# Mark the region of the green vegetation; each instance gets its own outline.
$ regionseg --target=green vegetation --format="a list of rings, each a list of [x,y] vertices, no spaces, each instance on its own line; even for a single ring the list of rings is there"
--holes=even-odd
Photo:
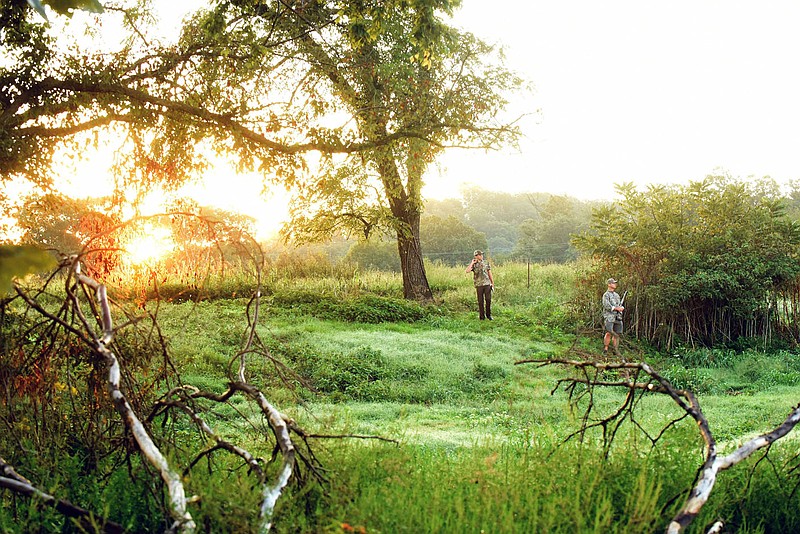
[[[700,462],[701,444],[693,424],[685,421],[670,429],[655,448],[633,425],[624,426],[606,457],[595,433],[562,443],[580,424],[581,409],[571,410],[563,391],[550,392],[565,369],[513,364],[520,359],[564,355],[575,348],[592,353],[600,348],[599,332],[586,330],[564,305],[576,290],[577,269],[570,265],[534,266],[529,286],[526,264],[497,264],[496,321],[477,322],[471,288],[460,267],[430,266],[432,287],[437,288],[437,302],[424,306],[400,299],[397,275],[374,272],[343,278],[284,279],[265,292],[258,332],[272,354],[297,373],[282,381],[271,361],[253,356],[248,362],[248,378],[305,429],[319,434],[380,435],[399,443],[354,438],[313,440],[313,446],[326,468],[329,482],[292,486],[277,505],[274,529],[279,532],[626,532],[661,531],[683,500]],[[139,532],[158,532],[164,528],[157,495],[137,455],[130,456],[133,482],[101,440],[92,445],[80,418],[114,422],[113,411],[74,413],[63,385],[52,384],[50,401],[71,418],[70,426],[50,426],[45,443],[34,418],[17,418],[12,432],[2,437],[3,458],[40,486]],[[626,355],[649,361],[677,385],[695,389],[723,450],[782,421],[797,398],[800,357],[788,349],[770,354],[755,350],[701,349],[654,353],[627,341]],[[187,302],[143,302],[157,317],[182,383],[217,392],[224,391],[228,364],[241,346],[247,299],[238,297]],[[796,439],[778,441],[766,462],[753,459],[721,475],[711,499],[695,523],[698,530],[721,517],[730,532],[763,532],[768,526],[785,532],[798,528],[798,499],[789,470],[796,464]],[[192,468],[185,479],[189,491],[207,497],[191,511],[197,522],[214,532],[252,532],[259,496],[253,479],[229,457],[215,455],[204,468]],[[239,401],[215,409],[217,431],[265,458],[272,452],[251,425],[259,418],[251,406]],[[0,511],[0,530],[23,525],[45,532],[72,531],[62,516],[16,498]],[[681,412],[667,397],[645,397],[638,407],[638,422],[652,435]],[[182,443],[170,453],[185,462],[201,442],[186,421],[176,417],[152,427],[156,435]],[[600,414],[609,414],[625,393],[608,389],[598,391],[593,399]],[[132,368],[145,382],[160,365],[159,358],[142,360]],[[150,350],[132,337],[121,336],[122,352],[129,344],[140,355]],[[78,387],[85,369],[75,368],[66,375]],[[250,288],[249,283],[234,290],[240,296]]]
[[[576,239],[577,246],[595,259],[595,280],[600,281],[613,273],[622,278],[624,289],[631,291],[627,305],[636,309],[629,326],[640,338],[666,348],[679,344],[729,345],[747,338],[762,338],[762,344],[793,342],[799,335],[796,311],[800,302],[800,255],[800,224],[787,213],[788,199],[774,181],[767,179],[752,181],[736,180],[726,176],[710,176],[685,186],[652,186],[641,192],[630,183],[617,188],[623,198],[616,205],[595,210],[590,230]]]
[[[713,176],[684,188],[620,186],[622,201],[587,214],[592,205],[553,195],[506,195],[471,188],[456,202],[430,203],[423,219],[422,176],[447,145],[490,149],[519,139],[517,122],[502,115],[508,97],[525,83],[504,66],[501,51],[446,23],[444,16],[459,4],[443,0],[271,3],[221,0],[185,19],[177,42],[166,43],[147,34],[148,9],[127,1],[113,11],[124,21],[122,45],[96,50],[68,31],[52,35],[22,1],[0,3],[0,28],[8,61],[0,69],[5,85],[0,130],[0,181],[25,177],[43,190],[17,203],[0,195],[3,211],[18,218],[22,242],[60,252],[61,272],[0,298],[0,527],[3,531],[95,532],[109,519],[130,532],[160,532],[186,517],[182,486],[175,506],[168,505],[162,478],[186,486],[193,521],[206,533],[256,531],[262,472],[269,481],[281,470],[277,462],[251,460],[231,443],[264,458],[292,457],[277,425],[295,431],[296,471],[271,520],[278,532],[647,532],[662,529],[685,499],[703,455],[696,427],[670,398],[575,383],[570,396],[559,380],[573,368],[514,364],[523,359],[598,356],[597,303],[603,278],[616,275],[630,291],[626,358],[647,361],[675,385],[697,391],[721,452],[780,423],[796,401],[800,371],[796,348],[800,284],[797,186],[787,198],[771,180],[741,181]],[[253,220],[177,200],[168,214],[122,222],[127,192],[141,200],[160,186],[175,190],[206,168],[212,144],[219,155],[295,191],[286,238],[327,241],[347,262],[285,249],[268,256],[250,236]],[[800,531],[797,440],[785,439],[721,476],[693,528],[700,530],[721,518],[730,532]],[[106,199],[68,200],[50,188],[62,150],[77,154],[111,132],[119,145],[114,167],[120,189]],[[494,250],[496,322],[478,322],[472,286],[459,264],[483,244]],[[122,266],[121,247],[154,235],[153,225],[169,232],[177,243],[156,269]],[[0,284],[43,264],[29,249],[6,249]],[[623,399],[637,399],[609,444],[599,425],[576,435],[587,417],[613,417]],[[97,513],[79,523],[48,507],[39,490]],[[100,9],[97,1],[30,1],[34,9]],[[138,449],[157,448],[176,471],[159,475]],[[94,278],[110,286],[116,330],[105,324],[107,302]],[[396,244],[345,242],[351,236],[391,236]],[[602,371],[611,382],[631,378],[619,369]],[[513,264],[511,258],[561,263],[549,266]],[[62,271],[77,257],[83,278]],[[131,432],[136,412],[147,431]]]

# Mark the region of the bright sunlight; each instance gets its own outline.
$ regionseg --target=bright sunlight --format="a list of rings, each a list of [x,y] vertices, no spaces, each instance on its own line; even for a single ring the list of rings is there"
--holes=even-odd
[[[163,227],[156,227],[149,223],[144,226],[141,233],[133,238],[126,246],[125,262],[135,266],[147,265],[156,263],[173,250],[175,246],[170,230]]]

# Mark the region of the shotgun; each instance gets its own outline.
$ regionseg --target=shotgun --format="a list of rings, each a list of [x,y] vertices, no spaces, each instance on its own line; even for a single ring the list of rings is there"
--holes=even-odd
[[[627,289],[623,294],[619,306],[624,306],[625,299],[628,293]],[[614,312],[617,314],[616,316],[618,320],[622,320],[622,312],[618,311]]]

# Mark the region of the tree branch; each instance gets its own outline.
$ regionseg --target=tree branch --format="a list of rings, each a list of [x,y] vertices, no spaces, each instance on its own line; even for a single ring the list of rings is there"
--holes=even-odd
[[[704,462],[698,471],[698,476],[685,503],[669,524],[666,530],[667,534],[679,534],[694,520],[708,499],[720,473],[746,459],[762,448],[768,448],[777,440],[787,435],[800,421],[800,405],[796,406],[782,423],[775,428],[746,442],[728,455],[719,456],[715,439],[697,398],[691,391],[677,389],[645,362],[605,362],[551,358],[520,360],[514,364],[534,363],[539,366],[562,365],[582,371],[583,377],[559,378],[553,392],[563,385],[572,398],[575,385],[580,384],[586,386],[590,392],[596,387],[622,387],[630,390],[622,406],[613,414],[596,422],[590,422],[588,418],[592,405],[587,407],[580,430],[566,438],[585,433],[589,428],[601,426],[606,438],[606,426],[614,422],[621,423],[621,418],[630,415],[633,422],[641,428],[632,417],[633,409],[630,400],[632,391],[669,395],[685,414],[669,422],[655,438],[648,436],[654,446],[666,430],[687,416],[694,418],[705,444]],[[599,379],[602,371],[633,370],[638,378],[640,372],[649,377],[648,381],[639,381],[635,379],[605,380]],[[722,524],[714,524],[712,531],[722,529]],[[593,377],[586,372],[592,368],[595,372]],[[613,432],[610,437],[613,441]]]
[[[31,482],[20,475],[4,459],[0,457],[0,487],[39,501],[46,505],[54,507],[58,512],[67,517],[75,518],[86,531],[94,531],[99,520],[103,532],[110,534],[120,534],[125,532],[124,528],[118,524],[98,517],[93,513],[75,505],[65,500],[59,499],[35,487]]]
[[[180,475],[171,469],[168,462],[156,445],[126,399],[120,388],[121,371],[119,362],[114,353],[106,347],[113,340],[113,328],[109,303],[104,285],[80,273],[80,263],[76,262],[76,276],[79,282],[88,286],[95,292],[101,311],[102,336],[96,340],[96,352],[105,360],[108,367],[107,385],[114,405],[133,435],[141,451],[150,464],[157,468],[167,488],[170,499],[170,510],[174,523],[170,530],[177,528],[182,533],[190,534],[195,531],[196,525],[187,509],[187,499]]]

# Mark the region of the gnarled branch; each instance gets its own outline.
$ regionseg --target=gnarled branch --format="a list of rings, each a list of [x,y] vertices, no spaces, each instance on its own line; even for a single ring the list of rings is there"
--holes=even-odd
[[[686,501],[667,527],[667,534],[678,534],[691,524],[707,501],[716,482],[719,473],[748,458],[760,449],[768,448],[777,440],[787,435],[800,421],[800,405],[794,407],[784,422],[770,431],[749,440],[727,455],[719,456],[717,444],[706,418],[694,393],[689,390],[678,389],[645,362],[608,362],[550,358],[546,359],[530,359],[514,362],[518,364],[534,363],[539,366],[562,365],[578,370],[581,376],[559,379],[553,391],[562,386],[568,391],[572,401],[576,385],[584,385],[589,392],[598,387],[619,387],[629,389],[621,407],[614,413],[596,422],[590,421],[589,417],[593,406],[591,399],[585,412],[580,429],[568,437],[583,436],[589,428],[600,426],[604,432],[604,439],[613,440],[614,433],[606,434],[606,427],[613,424],[616,429],[627,416],[641,429],[633,416],[634,405],[631,401],[634,392],[669,395],[685,414],[670,421],[654,439],[648,435],[654,445],[667,429],[686,417],[694,418],[705,444],[704,461],[698,471],[698,475]],[[634,376],[605,381],[600,375],[606,371],[618,371]],[[717,531],[723,527],[718,521],[711,528]]]

